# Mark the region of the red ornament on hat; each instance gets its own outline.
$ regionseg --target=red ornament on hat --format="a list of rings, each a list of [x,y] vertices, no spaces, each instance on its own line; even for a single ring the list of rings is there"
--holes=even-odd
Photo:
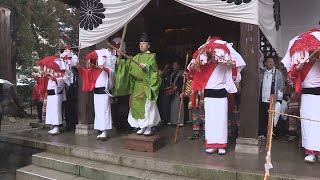
[[[120,49],[121,42],[121,38],[119,37],[114,38],[111,42],[110,41],[111,45],[112,45],[118,49]],[[125,53],[126,52],[125,47],[125,41],[121,50]]]
[[[66,45],[65,48],[65,50],[71,50],[71,47],[68,45]]]
[[[86,61],[89,62],[89,61],[94,64],[96,64],[98,57],[97,53],[95,52],[97,51],[94,51],[90,52],[90,53],[86,55]]]
[[[219,40],[220,40],[222,39],[218,37],[214,37],[210,39],[209,43],[206,44],[204,48],[205,48],[205,51],[212,51],[210,52],[214,53],[214,50],[217,49],[222,49],[225,53],[230,54],[230,51],[226,45],[226,44],[217,43],[214,41]]]

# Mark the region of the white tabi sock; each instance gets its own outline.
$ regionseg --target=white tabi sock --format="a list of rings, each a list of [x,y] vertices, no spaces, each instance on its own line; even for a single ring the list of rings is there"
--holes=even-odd
[[[137,130],[137,134],[141,135],[146,131],[146,127],[142,128],[138,131]]]
[[[107,137],[107,131],[105,130],[106,131],[102,131],[102,133],[98,136],[103,137]]]
[[[147,126],[149,127],[146,127],[146,129],[144,133],[144,135],[149,135],[153,132],[152,131],[151,127]]]

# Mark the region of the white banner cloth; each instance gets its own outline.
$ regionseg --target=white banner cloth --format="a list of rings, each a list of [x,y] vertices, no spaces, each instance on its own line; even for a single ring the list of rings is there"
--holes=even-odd
[[[79,40],[79,44],[81,49],[94,45],[106,39],[116,32],[120,30],[124,25],[132,20],[151,0],[81,0],[80,11],[80,19]]]
[[[213,16],[232,21],[245,23],[254,24],[258,25],[258,13],[257,4],[258,0],[253,0],[249,3],[243,3],[239,5],[235,5],[234,3],[226,3],[225,1],[217,0],[174,0],[189,7],[199,11]]]
[[[106,39],[118,31],[133,19],[151,0],[81,0],[80,11],[80,20],[79,41],[81,49],[94,45]],[[258,0],[253,0],[249,3],[243,3],[239,5],[235,5],[235,3],[226,3],[225,1],[217,0],[175,0],[178,2],[189,7],[213,16],[232,21],[254,24],[258,24],[258,13],[257,4]]]
[[[268,40],[274,49],[276,50],[280,57],[284,57],[288,48],[289,42],[290,40],[308,30],[315,28],[319,28],[319,21],[320,13],[319,9],[320,5],[320,0],[307,0],[303,1],[299,0],[280,0],[280,7],[281,25],[279,31],[276,31],[274,18],[273,15],[273,7],[274,3],[273,0],[259,0],[258,8],[259,22],[259,26],[261,30]]]

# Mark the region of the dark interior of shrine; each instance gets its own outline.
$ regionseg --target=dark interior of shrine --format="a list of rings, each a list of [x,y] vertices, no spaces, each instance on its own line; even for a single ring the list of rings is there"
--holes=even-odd
[[[235,49],[238,50],[240,35],[240,23],[230,21],[219,18],[203,13],[171,0],[152,0],[142,12],[129,23],[127,32],[126,41],[127,50],[128,54],[134,54],[139,51],[138,46],[140,34],[145,31],[151,38],[151,51],[156,53],[158,64],[161,66],[169,62],[175,61],[177,60],[183,63],[187,52],[191,55],[200,45],[204,43],[209,36],[218,36],[227,41],[232,42]]]

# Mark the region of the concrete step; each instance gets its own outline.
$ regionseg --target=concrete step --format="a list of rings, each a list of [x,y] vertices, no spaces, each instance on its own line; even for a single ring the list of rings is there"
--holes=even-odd
[[[32,155],[32,164],[38,166],[46,168],[64,172],[69,174],[73,174],[78,176],[90,178],[100,180],[108,179],[113,180],[143,179],[152,180],[194,180],[196,179],[186,177],[168,174],[134,168],[115,165],[79,158],[46,152]]]
[[[90,180],[90,179],[82,177],[80,177],[76,175],[55,170],[37,166],[33,165],[30,165],[19,169],[17,169],[16,174],[16,180]]]

